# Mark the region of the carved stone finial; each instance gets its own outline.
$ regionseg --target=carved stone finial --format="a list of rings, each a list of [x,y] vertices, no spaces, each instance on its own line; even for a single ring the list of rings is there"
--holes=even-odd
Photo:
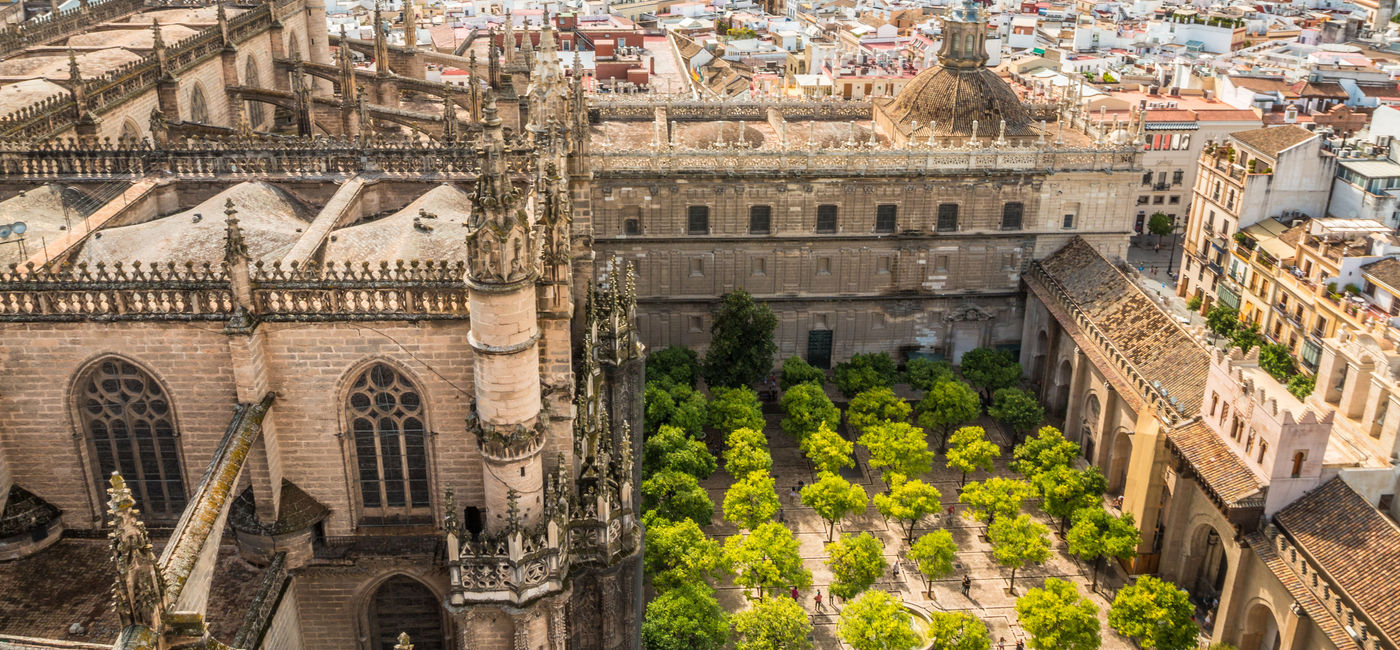
[[[237,212],[231,198],[226,201],[225,209],[226,221],[226,243],[225,258],[231,265],[248,258],[248,250],[236,216]]]
[[[507,495],[508,504],[507,517],[508,525],[509,529],[514,530],[519,528],[521,523],[519,507],[520,493],[513,488],[509,488]]]
[[[69,62],[69,81],[74,84],[82,84],[82,76],[76,56],[75,51],[70,48],[68,54]]]
[[[113,472],[109,483],[108,518],[112,529],[109,535],[112,561],[117,571],[113,586],[113,603],[123,626],[141,625],[160,633],[163,613],[166,608],[164,582],[144,524],[140,519],[132,494],[119,472]]]
[[[409,636],[406,632],[401,632],[398,636],[393,650],[413,650],[414,647]]]

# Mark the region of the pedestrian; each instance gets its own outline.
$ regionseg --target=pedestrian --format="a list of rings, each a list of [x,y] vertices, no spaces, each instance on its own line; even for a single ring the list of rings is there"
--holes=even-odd
[[[777,519],[779,523],[786,523],[785,518],[784,509],[780,508],[777,514]]]
[[[791,501],[795,504],[798,502],[799,498],[798,488],[794,487],[790,489],[790,497]]]
[[[800,601],[799,592],[796,586],[792,586],[790,590],[791,597],[796,601]]]
[[[822,595],[819,589],[815,593],[814,599],[815,603],[815,609],[818,611],[824,611],[822,600]]]
[[[998,650],[1005,650],[1005,646],[1006,642],[1005,637],[1000,637],[997,646]]]
[[[1025,650],[1024,640],[1017,639],[1016,643],[1015,650]]]
[[[893,578],[897,581],[900,577],[899,564],[897,562],[892,565],[893,567]]]
[[[965,574],[961,584],[962,593],[965,597],[969,596],[971,584],[971,579],[969,574]]]
[[[953,505],[949,505],[947,509],[947,513],[950,520],[951,520],[954,515],[955,508]]]
[[[1204,624],[1207,629],[1212,628],[1213,622],[1213,612],[1207,610],[1204,620]]]

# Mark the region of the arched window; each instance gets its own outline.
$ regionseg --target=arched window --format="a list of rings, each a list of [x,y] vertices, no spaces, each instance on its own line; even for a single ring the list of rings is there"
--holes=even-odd
[[[121,133],[119,137],[119,142],[126,144],[134,144],[139,143],[142,137],[140,129],[133,120],[128,119],[124,121]]]
[[[264,116],[264,109],[262,103],[254,101],[249,101],[245,103],[249,125],[254,128],[261,127]],[[246,60],[244,85],[250,87],[261,87],[256,60],[250,55]]]
[[[169,399],[158,382],[147,373],[132,363],[116,358],[107,358],[93,364],[80,378],[75,396],[78,419],[91,454],[96,461],[99,490],[105,489],[105,482],[112,472],[119,470],[132,490],[138,507],[150,521],[172,521],[180,516],[186,504],[186,495],[178,449],[176,424]]]
[[[1296,478],[1300,477],[1303,463],[1306,457],[1306,453],[1301,450],[1296,452],[1293,456],[1292,462],[1291,477]]]
[[[204,92],[201,85],[196,84],[190,89],[189,118],[190,122],[207,123],[209,119],[208,107]]]
[[[351,432],[355,467],[363,522],[373,525],[415,524],[431,522],[425,423],[420,390],[388,364],[375,363],[361,373],[352,383],[346,404],[348,425]]]
[[[408,634],[416,650],[441,650],[445,648],[444,639],[443,610],[437,598],[426,586],[411,578],[402,575],[389,578],[375,592],[370,603],[368,614],[372,637],[372,649],[377,650],[394,650],[399,633]]]

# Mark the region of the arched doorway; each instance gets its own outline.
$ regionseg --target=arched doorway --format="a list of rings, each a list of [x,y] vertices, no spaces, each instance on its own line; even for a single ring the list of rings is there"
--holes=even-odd
[[[443,650],[447,647],[444,620],[444,611],[434,593],[421,583],[407,576],[397,575],[383,582],[376,590],[369,604],[368,619],[370,630],[370,647],[374,650],[394,650],[399,633],[408,633],[416,650]]]
[[[1079,428],[1079,433],[1083,456],[1092,463],[1094,459],[1095,443],[1099,433],[1098,429],[1100,421],[1102,408],[1097,393],[1091,393],[1087,399],[1084,410],[1084,415]]]
[[[1058,366],[1055,376],[1054,385],[1050,405],[1053,412],[1063,416],[1067,409],[1073,370],[1069,360],[1062,360]]]
[[[1030,376],[1033,382],[1040,384],[1044,384],[1046,380],[1045,376],[1047,355],[1048,354],[1049,342],[1047,332],[1041,329],[1037,334],[1035,344]]]
[[[1120,428],[1113,434],[1112,445],[1110,452],[1107,475],[1108,483],[1108,493],[1116,495],[1121,494],[1126,484],[1126,477],[1132,452],[1132,444],[1130,434],[1125,430]]]
[[[1255,602],[1249,609],[1246,615],[1240,645],[1240,650],[1278,650],[1281,638],[1278,623],[1273,613],[1264,602]]]
[[[1229,561],[1225,550],[1225,541],[1212,525],[1207,523],[1199,525],[1190,538],[1189,554],[1182,568],[1181,582],[1197,602],[1207,603],[1217,600],[1223,588],[1228,572]]]

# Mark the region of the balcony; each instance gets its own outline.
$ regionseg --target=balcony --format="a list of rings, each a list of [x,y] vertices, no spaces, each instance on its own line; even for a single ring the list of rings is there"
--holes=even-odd
[[[1153,183],[1152,188],[1155,191],[1169,191],[1171,188],[1171,184],[1163,182]]]
[[[1207,269],[1217,276],[1223,275],[1224,271],[1220,264],[1213,262],[1207,262],[1206,265]]]

